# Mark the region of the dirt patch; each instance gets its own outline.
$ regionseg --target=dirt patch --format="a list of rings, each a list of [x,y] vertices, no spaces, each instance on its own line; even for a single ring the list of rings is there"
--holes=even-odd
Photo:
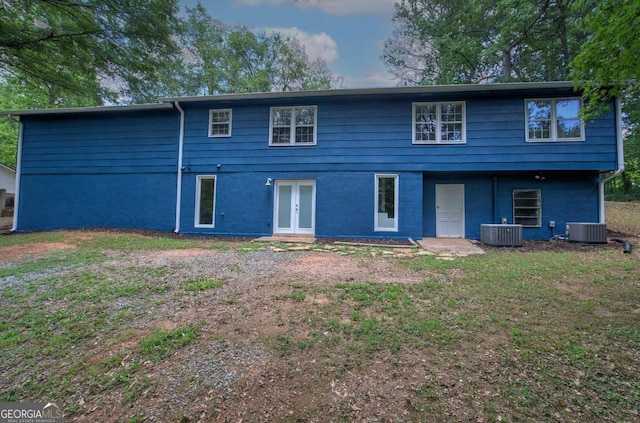
[[[21,258],[27,256],[41,254],[55,250],[72,249],[78,248],[75,245],[64,242],[43,242],[41,243],[35,243],[22,245],[6,246],[0,247],[0,262],[5,262]]]
[[[316,284],[330,284],[352,282],[375,282],[379,283],[418,282],[422,279],[413,272],[403,272],[399,270],[392,264],[386,260],[373,257],[367,258],[358,258],[350,256],[341,256],[334,253],[326,253],[322,254],[308,254],[300,257],[288,265],[289,279],[294,282],[298,280],[309,280]]]

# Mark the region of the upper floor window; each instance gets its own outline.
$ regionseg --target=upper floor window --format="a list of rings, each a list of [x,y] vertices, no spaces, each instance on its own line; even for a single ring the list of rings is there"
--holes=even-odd
[[[231,137],[232,115],[232,109],[220,109],[218,110],[210,110],[209,117],[209,137]]]
[[[413,103],[413,144],[439,144],[462,143],[466,143],[465,114],[465,102],[442,102],[438,103]]]
[[[579,141],[584,140],[584,125],[580,118],[581,102],[580,98],[565,98],[563,99],[536,99],[526,100],[527,114],[527,141]]]
[[[317,106],[303,106],[301,107],[275,107],[271,108],[270,119],[270,138],[269,145],[274,146],[305,145],[316,145],[317,110]]]

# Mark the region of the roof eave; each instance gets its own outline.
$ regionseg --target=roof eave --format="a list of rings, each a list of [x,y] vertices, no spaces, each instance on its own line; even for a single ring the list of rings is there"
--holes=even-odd
[[[115,106],[105,106],[87,107],[69,108],[47,109],[34,109],[20,110],[0,111],[0,116],[29,116],[52,115],[73,114],[96,113],[111,113],[120,112],[143,111],[170,109],[173,107],[170,103],[163,102],[161,103],[145,104],[137,105]]]
[[[569,81],[557,81],[553,82],[528,82],[489,84],[468,84],[438,85],[414,87],[395,87],[373,88],[338,89],[307,91],[250,93],[244,94],[224,94],[205,96],[168,97],[158,99],[166,103],[181,102],[195,102],[228,101],[249,100],[295,98],[316,97],[347,96],[388,95],[399,94],[419,94],[465,92],[496,92],[539,89],[564,89],[573,88],[573,83]]]

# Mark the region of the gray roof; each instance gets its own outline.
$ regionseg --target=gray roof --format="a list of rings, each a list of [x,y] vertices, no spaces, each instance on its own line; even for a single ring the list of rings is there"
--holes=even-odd
[[[484,93],[535,90],[573,89],[573,83],[569,81],[558,81],[554,82],[522,82],[514,83],[437,85],[414,87],[397,87],[342,89],[284,92],[271,92],[236,94],[224,94],[208,96],[193,96],[161,98],[159,103],[121,106],[107,106],[71,108],[0,111],[0,115],[14,116],[92,113],[101,113],[154,110],[168,109],[172,108],[174,102],[222,102],[248,100],[289,99],[352,96],[358,97],[381,95],[423,95],[467,92],[480,94]]]
[[[5,111],[0,111],[0,115],[13,116],[46,115],[53,114],[65,114],[88,113],[122,112],[133,111],[155,110],[164,109],[169,109],[173,107],[171,103],[155,103],[153,104],[130,105],[122,106],[104,106],[88,107],[66,108],[38,109],[17,110]]]
[[[536,82],[514,83],[484,84],[470,84],[436,85],[413,87],[358,88],[354,89],[338,89],[307,91],[251,93],[241,94],[224,94],[209,96],[194,96],[161,98],[160,101],[169,102],[192,102],[248,100],[253,99],[279,99],[312,97],[351,96],[360,96],[406,94],[427,94],[471,92],[485,93],[523,90],[564,89],[573,88],[573,83],[569,81],[558,81],[556,82]]]

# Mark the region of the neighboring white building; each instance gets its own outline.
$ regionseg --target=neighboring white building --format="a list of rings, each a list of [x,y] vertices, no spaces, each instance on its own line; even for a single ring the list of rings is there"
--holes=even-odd
[[[15,194],[15,188],[16,174],[14,170],[4,165],[0,164],[0,211],[5,208],[5,203],[9,198],[13,198]]]

